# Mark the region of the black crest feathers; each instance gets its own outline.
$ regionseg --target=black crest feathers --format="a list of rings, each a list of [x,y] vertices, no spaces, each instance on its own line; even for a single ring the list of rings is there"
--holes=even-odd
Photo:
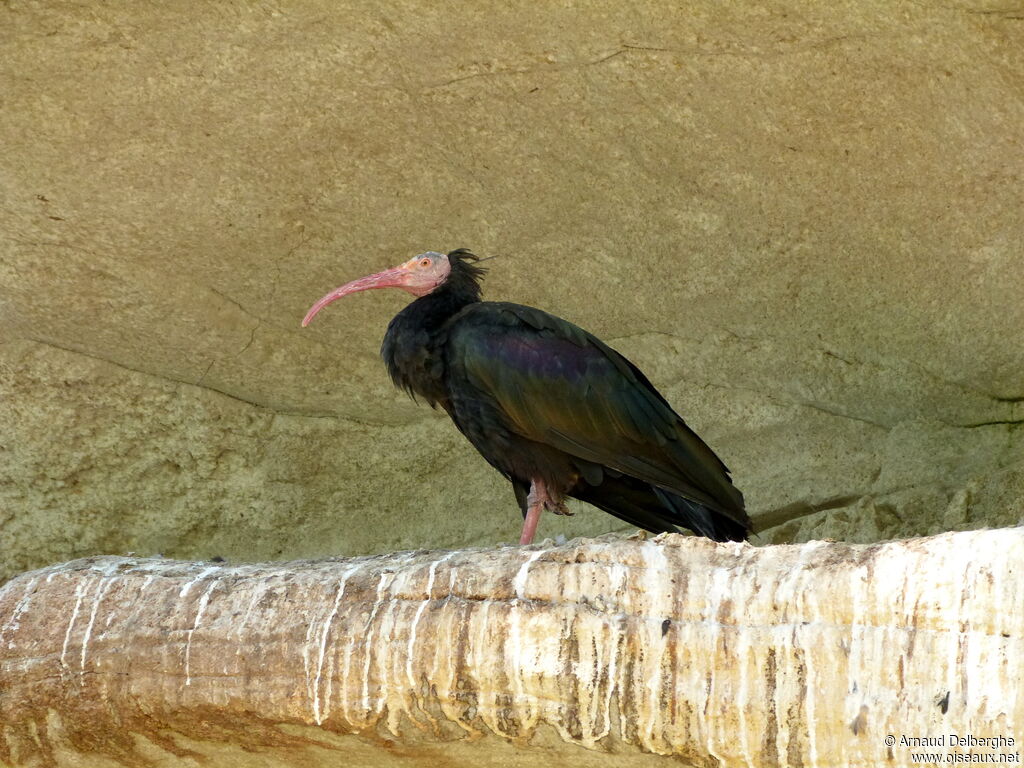
[[[466,248],[458,248],[447,254],[451,267],[451,272],[447,282],[463,290],[467,290],[478,297],[481,291],[480,282],[487,272],[486,268],[478,266],[477,262],[484,260]]]

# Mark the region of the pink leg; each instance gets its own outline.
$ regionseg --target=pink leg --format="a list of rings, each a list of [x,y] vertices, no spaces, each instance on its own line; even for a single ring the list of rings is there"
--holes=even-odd
[[[543,506],[542,504],[534,504],[529,507],[525,519],[519,544],[523,545],[530,544],[535,536]]]
[[[541,514],[544,509],[548,509],[557,514],[570,514],[559,495],[553,494],[543,481],[534,478],[531,482],[531,488],[527,498],[527,511],[520,540],[520,545],[531,544],[535,535]]]

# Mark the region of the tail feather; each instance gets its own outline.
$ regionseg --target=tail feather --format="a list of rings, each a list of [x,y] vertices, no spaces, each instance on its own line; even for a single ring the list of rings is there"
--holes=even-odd
[[[665,507],[672,510],[682,518],[681,524],[698,534],[716,541],[745,541],[750,531],[750,522],[744,513],[742,522],[711,509],[701,504],[652,486],[654,492]]]
[[[744,541],[750,532],[750,520],[741,508],[727,515],[699,503],[626,475],[614,476],[606,471],[603,480],[598,486],[582,482],[570,491],[570,495],[595,506],[633,525],[655,533],[678,532],[681,527],[716,541]]]

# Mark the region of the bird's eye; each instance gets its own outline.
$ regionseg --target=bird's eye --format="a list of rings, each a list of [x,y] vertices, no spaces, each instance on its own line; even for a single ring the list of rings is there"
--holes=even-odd
[[[425,258],[420,261],[419,266],[423,268],[429,267],[431,265],[431,261],[429,258]]]

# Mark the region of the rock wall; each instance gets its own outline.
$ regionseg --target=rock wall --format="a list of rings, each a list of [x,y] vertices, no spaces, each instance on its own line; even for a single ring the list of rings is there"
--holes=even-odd
[[[297,324],[311,302],[332,286],[427,250],[469,246],[493,260],[486,296],[542,306],[596,332],[637,362],[730,465],[767,542],[830,536],[856,541],[1016,522],[1024,516],[1024,349],[1018,334],[1024,323],[1024,29],[1020,11],[995,2],[821,4],[785,1],[731,8],[712,2],[589,5],[273,2],[183,6],[15,2],[0,7],[0,547],[1,576],[72,556],[116,552],[259,559],[513,541],[519,522],[510,491],[440,415],[416,406],[392,389],[376,355],[384,327],[406,298],[376,293],[349,299],[302,332]],[[588,508],[572,519],[544,520],[540,535],[598,533],[616,528],[617,521]]]

